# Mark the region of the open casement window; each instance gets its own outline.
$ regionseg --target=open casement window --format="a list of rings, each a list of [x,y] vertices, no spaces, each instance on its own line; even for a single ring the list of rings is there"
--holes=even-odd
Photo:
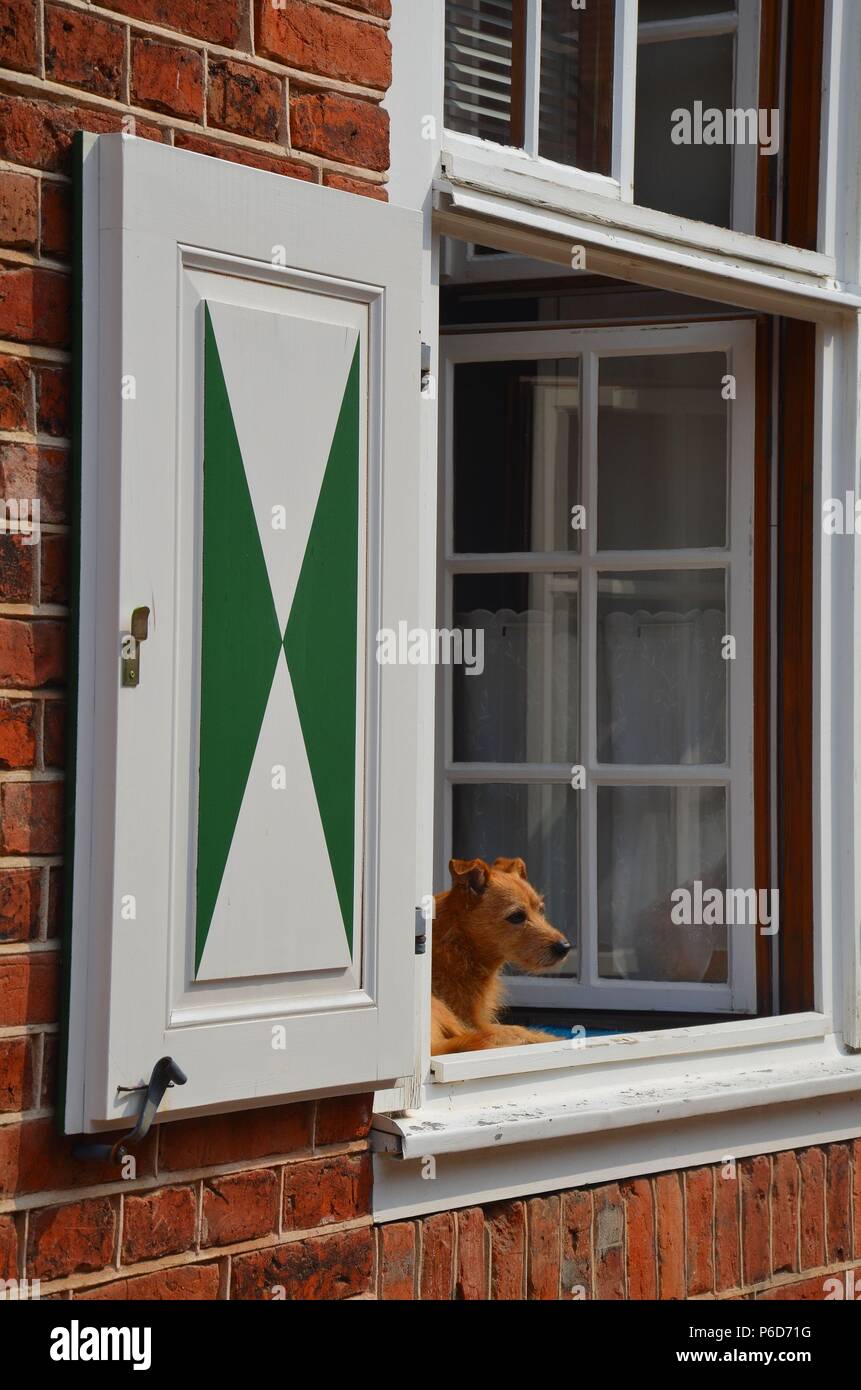
[[[443,626],[483,633],[483,667],[447,669],[441,875],[448,859],[520,854],[546,897],[548,915],[576,948],[550,976],[509,980],[510,1003],[538,1007],[750,1013],[756,1010],[755,918],[747,912],[754,887],[753,592],[755,325],[723,322],[682,326],[466,334],[443,338],[446,559]]]
[[[173,1114],[388,1083],[413,1068],[417,672],[411,667],[377,667],[374,634],[415,610],[417,600],[420,218],[401,209],[118,134],[83,140],[81,166],[81,503],[76,785],[71,820],[73,866],[66,1129],[94,1128],[132,1114],[157,1059],[170,1054],[188,1077],[164,1102]]]
[[[816,224],[800,233],[792,209],[804,201],[815,208],[818,181],[825,32],[831,12],[822,0],[786,6],[779,0],[591,0],[579,7],[568,0],[445,0],[445,60],[443,173],[451,187],[504,199],[515,222],[537,207],[614,220],[634,231],[676,241],[735,246],[726,233],[742,233],[814,252],[824,238]],[[752,259],[769,260],[768,249],[748,247]],[[795,259],[812,270],[825,267]]]

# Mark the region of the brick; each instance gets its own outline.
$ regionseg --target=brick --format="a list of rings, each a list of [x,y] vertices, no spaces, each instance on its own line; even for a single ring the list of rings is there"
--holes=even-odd
[[[62,866],[50,866],[48,874],[49,887],[46,938],[50,940],[58,937],[62,934],[63,922],[64,900],[63,892],[64,876]]]
[[[798,1271],[799,1187],[798,1167],[795,1152],[788,1151],[774,1155],[773,1161],[771,1215],[772,1231],[772,1264],[775,1275]]]
[[[245,0],[108,0],[102,7],[130,17],[140,19],[228,48],[238,47],[242,29]]]
[[[38,939],[42,896],[42,870],[37,868],[0,870],[0,943],[22,942]]]
[[[53,1118],[45,1117],[0,1126],[0,1199],[13,1195],[90,1186],[117,1181],[117,1170],[114,1164],[74,1159],[73,1148],[79,1141],[75,1136],[59,1136]],[[153,1132],[134,1151],[136,1174],[140,1179],[154,1174],[155,1136]],[[111,1134],[99,1135],[106,1142],[112,1142],[120,1136],[121,1130]]]
[[[31,1024],[56,1022],[58,1011],[59,959],[55,952],[23,955],[9,955],[0,957],[0,1027],[15,1027]]]
[[[861,1139],[855,1139],[853,1146],[854,1191],[853,1196],[854,1228],[854,1255],[857,1257],[861,1256]]]
[[[200,1168],[235,1162],[247,1162],[310,1147],[311,1135],[311,1108],[306,1102],[292,1105],[244,1111],[226,1115],[214,1115],[167,1125],[161,1127],[159,1160],[161,1168],[175,1171]]]
[[[226,1245],[262,1237],[277,1230],[281,1179],[279,1172],[273,1169],[260,1169],[226,1176],[209,1178],[205,1183],[203,1190],[203,1219],[201,1245]]]
[[[175,143],[178,148],[184,148],[207,156],[244,164],[250,167],[301,179],[305,181],[317,181],[317,171],[314,166],[291,159],[267,155],[255,150],[249,150],[214,139],[210,139],[185,131],[176,131]]]
[[[11,700],[0,698],[0,768],[7,769],[31,768],[35,765],[36,751],[36,722],[37,706],[31,701]]]
[[[0,1215],[0,1279],[20,1278],[20,1267],[18,1254],[19,1242],[19,1234],[15,1217],[10,1215]]]
[[[770,1160],[766,1155],[742,1160],[739,1166],[739,1173],[741,1186],[743,1278],[745,1284],[758,1283],[768,1278],[771,1274],[769,1205],[770,1201],[771,1173]]]
[[[658,1250],[659,1296],[661,1300],[685,1299],[684,1210],[680,1176],[677,1172],[658,1176],[655,1181],[657,1246]]]
[[[314,1147],[364,1140],[367,1136],[371,1126],[373,1098],[371,1094],[357,1095],[322,1099],[317,1102],[315,1121]]]
[[[34,421],[32,372],[29,362],[6,356],[0,356],[0,430],[32,430]],[[4,483],[2,496],[19,495],[8,491]]]
[[[389,19],[392,13],[391,0],[343,0],[344,6],[348,8],[355,9],[380,18]]]
[[[71,434],[71,375],[68,368],[41,367],[36,368],[37,400],[37,426],[40,432],[69,438]]]
[[[38,63],[36,21],[37,7],[33,0],[1,0],[0,5],[0,49],[3,67],[30,73],[36,73]]]
[[[328,1224],[350,1221],[368,1214],[370,1210],[371,1182],[370,1157],[366,1154],[354,1154],[290,1164],[285,1168],[283,1192],[283,1223],[285,1231],[310,1230]]]
[[[71,191],[67,186],[43,179],[41,197],[40,240],[42,253],[59,257],[68,257],[71,249],[72,229],[72,204]]]
[[[589,1192],[572,1191],[564,1194],[562,1200],[562,1232],[563,1242],[561,1298],[590,1299],[592,1294],[592,1198]]]
[[[657,1296],[657,1267],[655,1217],[652,1187],[648,1180],[640,1179],[621,1184],[621,1190],[625,1205],[626,1231],[626,1268],[628,1295],[629,1300],[655,1300]]]
[[[274,1299],[327,1301],[353,1297],[370,1291],[373,1265],[372,1228],[331,1233],[233,1257],[232,1263],[231,1298],[240,1301]]]
[[[689,1296],[710,1292],[714,1289],[713,1225],[714,1221],[714,1176],[711,1167],[687,1171],[684,1182],[685,1190],[687,1261],[687,1291]]]
[[[69,598],[69,561],[68,554],[69,544],[66,536],[50,535],[42,537],[41,546],[40,600],[44,604],[66,604]]]
[[[481,1208],[470,1208],[459,1211],[456,1216],[458,1237],[457,1244],[457,1265],[455,1275],[455,1299],[467,1301],[485,1300],[487,1296],[486,1230],[484,1214]]]
[[[169,114],[198,120],[203,114],[204,90],[203,58],[200,53],[194,50],[144,38],[132,40],[131,73],[132,102]]]
[[[211,60],[209,64],[209,80],[207,102],[207,118],[210,125],[274,144],[279,140],[283,107],[283,81],[275,75],[252,65],[228,60]]]
[[[123,27],[97,16],[48,4],[45,11],[45,69],[47,77],[58,82],[86,88],[88,92],[104,97],[121,98],[125,40]]]
[[[58,273],[29,267],[0,272],[0,336],[17,341],[55,347],[66,347],[70,339],[70,283],[68,277]]]
[[[382,172],[389,167],[389,117],[385,109],[368,102],[334,93],[306,93],[290,98],[291,143],[294,150],[302,150],[330,159]]]
[[[30,1213],[27,1249],[27,1276],[46,1280],[63,1278],[72,1274],[101,1270],[112,1261],[117,1231],[117,1205],[115,1200],[105,1197],[84,1200],[64,1206],[44,1209]]]
[[[759,1292],[756,1301],[832,1301],[846,1297],[846,1280],[843,1273],[831,1275],[821,1275]],[[857,1299],[861,1270],[849,1271],[850,1289],[854,1290]]]
[[[65,738],[66,706],[63,700],[49,700],[44,702],[43,729],[43,760],[46,768],[62,767],[65,763]]]
[[[68,456],[64,450],[36,445],[0,441],[0,487],[3,497],[27,502],[28,524],[33,512],[32,502],[37,498],[39,503],[39,523],[61,521],[66,517],[68,476]]]
[[[741,1286],[741,1260],[739,1203],[740,1191],[736,1168],[731,1176],[723,1176],[727,1169],[725,1165],[719,1165],[715,1171],[715,1288],[718,1293]]]
[[[57,854],[62,852],[64,835],[64,784],[59,781],[47,782],[6,782],[0,788],[0,850],[4,854]]]
[[[422,1242],[420,1288],[420,1296],[423,1301],[448,1301],[452,1296],[454,1269],[454,1215],[450,1212],[442,1212],[430,1216],[422,1222]]]
[[[388,202],[388,196],[386,188],[381,185],[354,178],[330,171],[324,171],[323,182],[325,186],[371,198],[379,201]]]
[[[33,1102],[33,1048],[36,1040],[26,1037],[0,1039],[0,1112],[9,1114],[29,1109]]]
[[[71,151],[75,133],[79,130],[106,133],[123,129],[124,112],[83,106],[65,105],[7,94],[0,96],[0,158],[48,171],[69,174],[71,170]],[[167,134],[161,127],[136,118],[135,131],[139,137],[164,140]]]
[[[36,688],[62,680],[65,676],[67,632],[64,623],[51,620],[29,620],[0,618],[0,686],[20,688]]]
[[[0,242],[3,246],[22,250],[35,251],[38,237],[38,192],[36,178],[4,169],[0,174]]]
[[[220,1274],[218,1264],[211,1263],[202,1265],[186,1265],[136,1277],[117,1280],[81,1291],[75,1290],[74,1301],[215,1301],[219,1296]]]
[[[526,1229],[525,1204],[520,1201],[494,1203],[486,1209],[486,1217],[491,1238],[491,1298],[495,1300],[522,1300],[524,1296],[524,1277],[526,1250]]]
[[[829,1264],[846,1262],[852,1255],[852,1178],[849,1146],[844,1143],[834,1143],[827,1146],[826,1153],[827,1174],[826,1181],[826,1242],[827,1260]]]
[[[526,1297],[531,1300],[556,1301],[559,1295],[561,1253],[560,1246],[560,1200],[558,1196],[532,1198],[527,1204],[527,1226],[528,1232]]]
[[[594,1219],[593,1226],[595,1281],[595,1295],[599,1300],[625,1300],[625,1213],[619,1185],[615,1183],[603,1186],[595,1191],[593,1198]]]
[[[385,1301],[412,1301],[415,1295],[416,1245],[416,1230],[413,1222],[400,1222],[379,1226],[379,1298]]]
[[[295,69],[383,90],[390,86],[392,74],[391,46],[387,33],[380,27],[327,10],[303,0],[287,0],[284,8],[274,8],[270,0],[256,0],[255,44],[257,53],[286,64]]]
[[[195,1189],[189,1186],[163,1188],[143,1195],[130,1195],[125,1198],[123,1216],[122,1262],[129,1264],[178,1253],[191,1249],[195,1241],[197,1220],[197,1199]]]
[[[819,1267],[826,1263],[825,1200],[825,1156],[821,1149],[811,1148],[797,1152],[800,1182],[800,1270]]]
[[[15,534],[11,532],[0,532],[0,596],[4,602],[32,604],[34,600],[34,549],[31,536]],[[17,525],[17,519],[13,516],[9,522],[10,526]],[[29,528],[31,523],[28,515],[25,525]]]

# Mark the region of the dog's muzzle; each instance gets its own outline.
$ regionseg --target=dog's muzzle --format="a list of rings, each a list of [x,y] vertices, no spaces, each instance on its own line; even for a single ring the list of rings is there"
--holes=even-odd
[[[572,949],[571,944],[567,940],[553,943],[552,952],[560,960],[566,957]]]

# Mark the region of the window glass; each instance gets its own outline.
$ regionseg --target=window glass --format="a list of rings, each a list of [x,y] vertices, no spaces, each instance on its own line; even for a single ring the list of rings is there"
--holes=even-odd
[[[724,925],[690,925],[672,918],[679,901],[671,896],[680,888],[691,894],[691,919],[708,919],[708,913],[694,910],[698,882],[703,896],[711,889],[727,889],[727,840],[726,791],[725,787],[603,786],[598,788],[598,960],[600,976],[615,979],[722,983],[728,979],[727,930]]]
[[[542,973],[570,977],[578,974],[579,910],[579,798],[563,785],[516,785],[514,784],[457,785],[452,788],[452,854],[459,858],[523,857],[530,880],[544,893],[546,916],[556,928],[564,932],[574,949],[557,967]]]
[[[574,9],[569,0],[543,0],[542,9],[538,153],[548,159],[605,175],[611,174],[615,17],[615,0],[590,0],[584,8]]]
[[[639,0],[639,23],[683,19],[718,13],[731,12],[736,10],[736,0]]]
[[[697,143],[696,110],[717,109],[722,112],[734,105],[734,39],[731,34],[638,44],[634,197],[639,205],[725,227],[731,226],[733,157],[730,143]],[[679,109],[691,113],[690,143],[674,143],[673,132],[686,133],[672,115]]]
[[[727,484],[728,402],[723,399],[723,380],[728,368],[725,353],[602,358],[599,371],[598,478],[598,547],[611,550],[724,547],[727,539]]]
[[[454,761],[572,763],[578,762],[579,683],[578,614],[579,578],[571,574],[458,575],[454,582],[454,627],[483,633],[483,671],[471,674],[463,664],[453,667],[454,728],[453,751]]]
[[[520,138],[513,124],[517,119],[512,98],[514,19],[512,0],[445,0],[445,91],[444,114],[445,124],[449,129],[503,144],[518,143]]]
[[[722,639],[727,630],[724,570],[681,570],[599,574],[598,581],[598,620],[597,709],[599,762],[640,765],[720,765],[726,761],[727,662],[722,657]]]
[[[581,534],[571,510],[579,504],[580,410],[579,361],[574,360],[459,364],[455,370],[454,427],[454,548],[460,553],[578,550]]]

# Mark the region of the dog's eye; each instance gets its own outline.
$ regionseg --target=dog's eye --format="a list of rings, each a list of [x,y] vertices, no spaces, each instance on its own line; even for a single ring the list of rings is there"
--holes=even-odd
[[[524,923],[527,919],[527,915],[525,911],[520,909],[514,911],[507,916],[507,920],[511,923],[517,925]]]

